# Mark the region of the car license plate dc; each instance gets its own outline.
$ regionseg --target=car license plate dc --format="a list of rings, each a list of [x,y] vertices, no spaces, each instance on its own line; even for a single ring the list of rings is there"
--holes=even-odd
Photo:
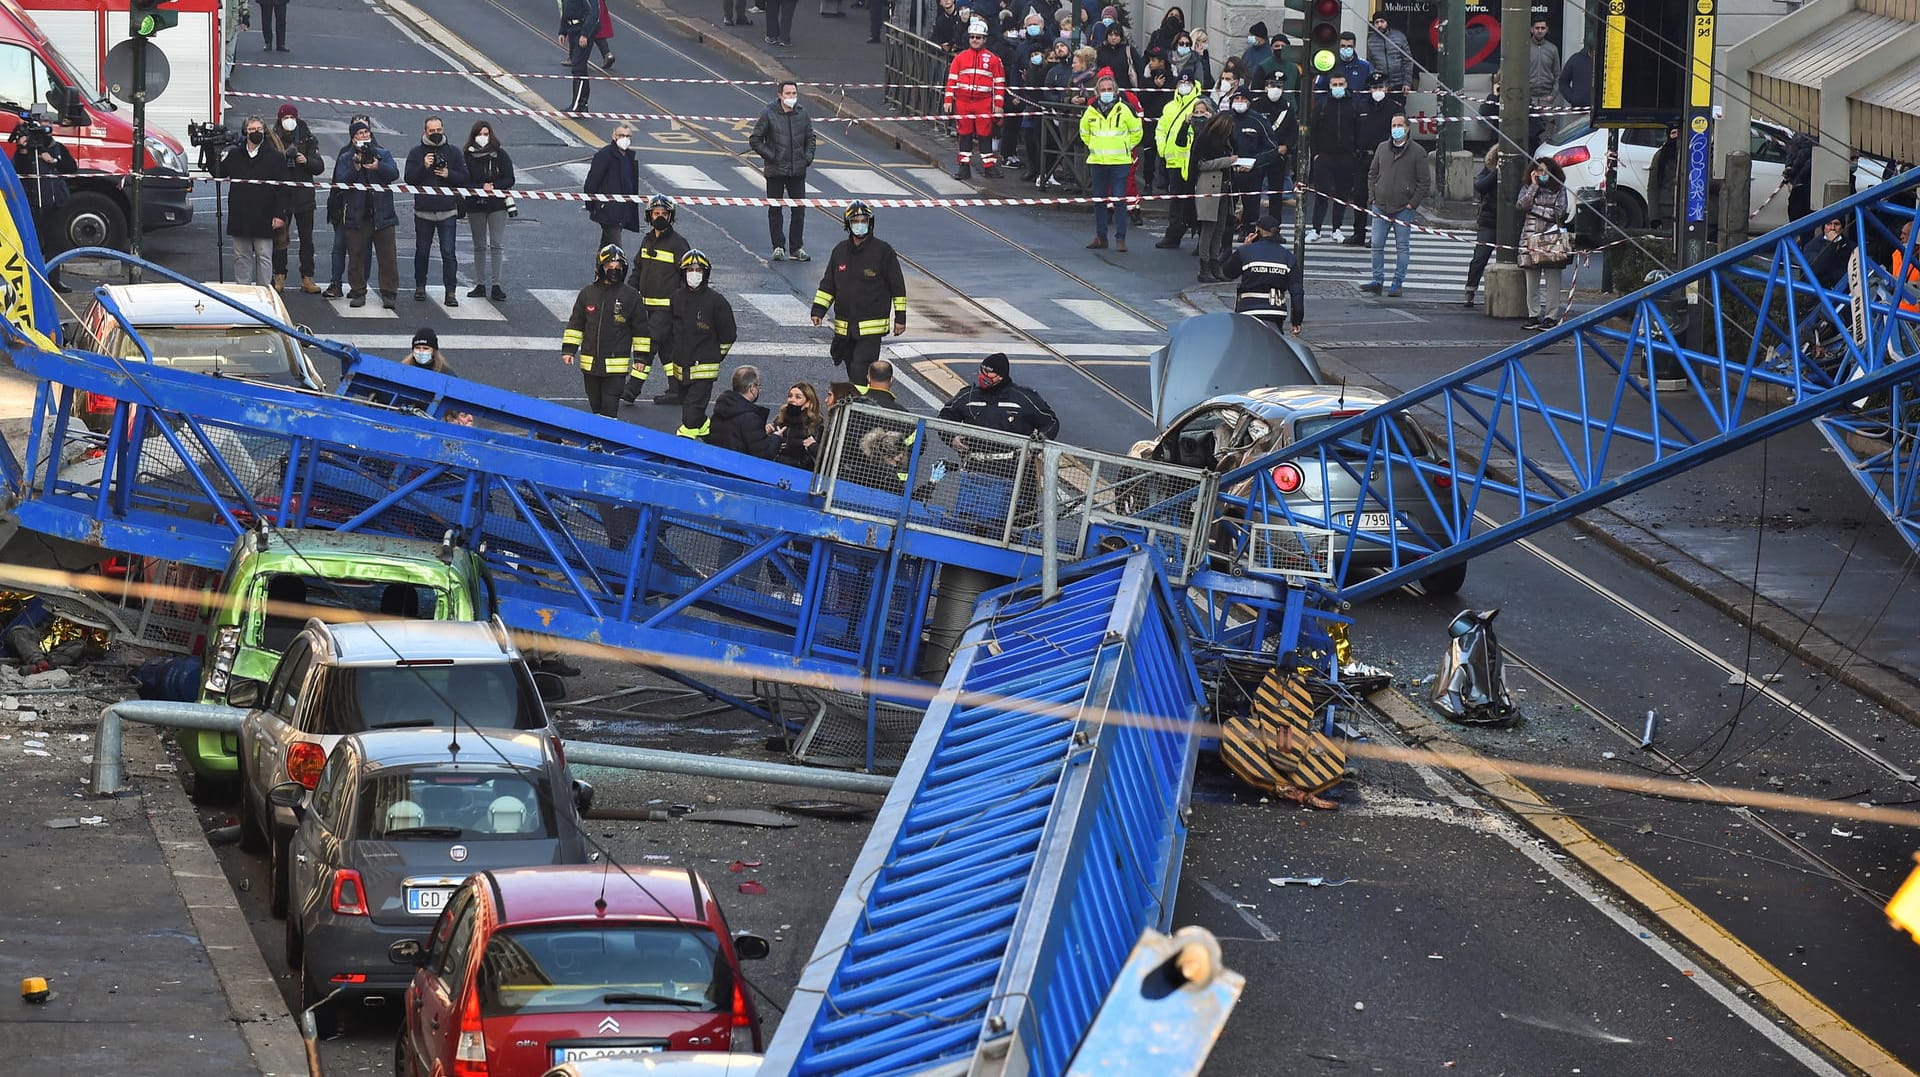
[[[643,1055],[660,1052],[661,1048],[653,1045],[623,1045],[602,1047],[586,1046],[553,1048],[553,1064],[558,1065],[569,1062],[592,1059],[637,1057]]]

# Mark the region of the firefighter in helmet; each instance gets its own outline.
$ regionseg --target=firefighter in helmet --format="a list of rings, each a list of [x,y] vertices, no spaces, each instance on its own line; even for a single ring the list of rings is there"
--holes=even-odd
[[[868,369],[878,356],[890,322],[895,336],[905,333],[907,313],[907,293],[900,259],[891,246],[873,235],[874,213],[863,201],[854,201],[843,211],[843,222],[848,234],[832,251],[811,308],[812,323],[819,326],[832,308],[834,336],[829,355],[835,365],[847,365],[848,379],[856,386],[866,386]]]
[[[627,283],[628,258],[618,244],[609,244],[599,249],[595,258],[596,278],[578,294],[562,337],[562,358],[569,366],[577,362],[584,377],[589,409],[600,415],[617,416],[621,391],[629,373],[636,336],[646,334],[646,314],[640,293]]]
[[[670,296],[664,315],[655,321],[655,346],[670,376],[682,386],[679,437],[703,438],[709,431],[707,409],[722,362],[738,337],[731,303],[711,286],[712,261],[696,248],[681,256],[678,265],[680,283]]]

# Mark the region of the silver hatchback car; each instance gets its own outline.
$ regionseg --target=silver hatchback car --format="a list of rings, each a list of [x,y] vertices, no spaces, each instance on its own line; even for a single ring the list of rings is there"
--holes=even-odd
[[[1387,402],[1387,398],[1372,390],[1350,386],[1296,385],[1256,389],[1244,393],[1213,396],[1178,416],[1157,437],[1137,442],[1130,453],[1136,457],[1225,473]],[[1361,499],[1360,482],[1343,471],[1329,471],[1324,490],[1318,468],[1300,467],[1276,478],[1291,510],[1309,517],[1325,519],[1332,529],[1354,528],[1350,569],[1382,569],[1392,566],[1392,552],[1387,543],[1394,527],[1386,504],[1371,500],[1359,506],[1357,522],[1348,508]],[[1423,490],[1409,477],[1392,490],[1393,504],[1415,528],[1431,537],[1445,534]],[[1451,595],[1465,585],[1465,563],[1439,570],[1420,581],[1430,595]],[[1401,414],[1396,420],[1403,443],[1417,459],[1433,456],[1432,442],[1411,417]],[[1222,491],[1223,495],[1245,494],[1245,484]]]

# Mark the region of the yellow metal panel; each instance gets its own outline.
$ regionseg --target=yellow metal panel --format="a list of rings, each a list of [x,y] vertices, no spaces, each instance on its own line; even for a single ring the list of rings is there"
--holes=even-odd
[[[1602,91],[1602,107],[1610,109],[1621,108],[1624,80],[1624,54],[1626,47],[1626,20],[1624,0],[1609,0],[1605,22],[1606,43],[1605,48],[1606,65],[1603,72]]]

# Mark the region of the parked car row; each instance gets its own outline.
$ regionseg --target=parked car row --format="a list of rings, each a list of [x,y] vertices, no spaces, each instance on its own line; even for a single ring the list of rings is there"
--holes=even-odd
[[[263,680],[242,676],[239,661],[226,662],[225,700],[247,709],[238,739],[242,846],[272,858],[270,909],[285,918],[284,953],[322,1036],[333,1034],[343,1010],[404,1002],[394,1064],[397,1074],[485,1072],[494,1077],[537,1077],[558,1066],[670,1057],[671,1052],[757,1053],[763,1032],[740,962],[768,955],[764,937],[732,933],[710,886],[691,868],[613,865],[594,849],[580,818],[593,805],[593,788],[573,777],[530,669],[501,621],[405,619],[440,605],[447,595],[417,583],[389,584],[412,599],[397,618],[335,623],[309,618],[291,638]],[[268,617],[261,621],[260,645],[276,643]]]

